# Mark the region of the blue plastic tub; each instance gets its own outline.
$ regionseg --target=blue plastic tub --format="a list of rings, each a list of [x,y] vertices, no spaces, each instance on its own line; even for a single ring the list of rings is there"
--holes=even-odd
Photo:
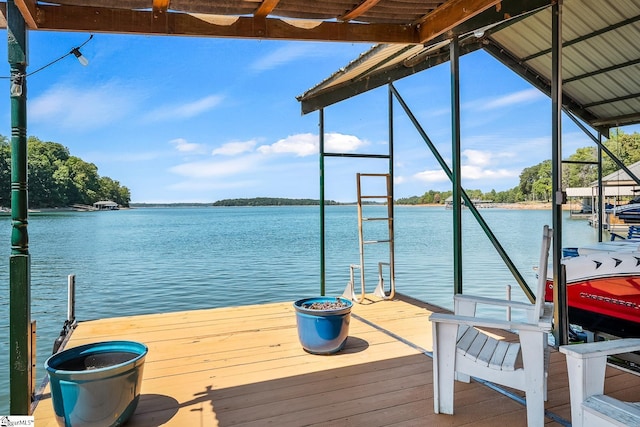
[[[337,298],[327,297],[304,298],[293,303],[296,313],[298,336],[303,348],[309,353],[318,354],[332,354],[341,350],[346,342],[348,336],[351,310],[353,305],[352,301],[342,298],[338,299],[347,306],[343,308],[321,310],[306,308],[306,306],[317,302],[321,303],[326,302],[334,302]]]
[[[45,366],[49,376],[52,400],[55,414],[59,425],[69,427],[97,427],[118,426],[126,422],[134,412],[138,403],[145,359],[148,349],[144,344],[130,341],[111,341],[83,345],[60,352],[46,359]]]

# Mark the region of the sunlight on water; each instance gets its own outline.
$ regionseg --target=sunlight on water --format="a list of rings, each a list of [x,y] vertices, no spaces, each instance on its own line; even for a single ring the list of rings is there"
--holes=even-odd
[[[32,263],[32,318],[38,321],[38,382],[44,376],[42,366],[65,319],[67,275],[75,274],[77,283],[76,314],[80,321],[108,317],[294,300],[320,294],[319,207],[253,207],[249,208],[195,208],[139,209],[99,212],[37,214],[30,217],[29,228]],[[396,207],[396,291],[448,308],[452,307],[452,211],[439,207]],[[529,285],[536,283],[533,267],[537,264],[543,224],[551,222],[551,211],[487,209],[481,213]],[[525,300],[522,292],[469,211],[463,211],[464,292],[503,297],[506,285],[513,284],[513,299]],[[360,264],[356,206],[330,206],[326,215],[326,295],[341,295],[349,279],[349,264]],[[8,262],[0,270],[0,279],[4,285],[0,305],[0,366],[8,366]],[[564,220],[564,246],[577,246],[597,241],[596,232],[583,220]],[[388,261],[387,244],[365,246],[366,290],[371,293],[377,284],[377,261]],[[8,370],[0,371],[0,414],[8,413]],[[386,222],[365,223],[365,240],[383,238],[386,233]],[[0,250],[8,261],[9,254],[10,217],[1,217],[7,242]],[[385,216],[385,207],[371,207],[371,216]],[[356,292],[361,288],[356,270]]]

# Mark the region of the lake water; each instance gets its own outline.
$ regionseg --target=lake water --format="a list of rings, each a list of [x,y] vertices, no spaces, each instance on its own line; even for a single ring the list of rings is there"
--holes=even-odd
[[[42,367],[66,318],[67,275],[76,274],[76,316],[79,321],[107,317],[286,301],[318,295],[320,291],[319,207],[148,208],[103,212],[68,212],[33,214],[29,220],[30,251],[32,259],[32,319],[37,321],[38,383],[45,374]],[[395,212],[396,291],[449,308],[452,300],[452,211],[439,207],[415,207],[397,206]],[[549,210],[511,210],[485,208],[481,213],[529,285],[534,286],[543,225],[552,223]],[[463,275],[465,292],[504,297],[506,285],[513,284],[513,299],[526,300],[513,277],[469,211],[463,212]],[[360,264],[356,206],[329,206],[326,211],[326,295],[341,295],[349,279],[349,264]],[[6,237],[0,251],[6,260],[0,269],[0,281],[3,285],[0,306],[0,415],[8,413],[9,260],[11,219],[1,216],[0,221]],[[562,246],[579,246],[597,241],[596,231],[583,220],[571,220],[565,215]],[[377,284],[377,261],[388,261],[387,244],[365,246],[366,290],[371,293]],[[365,223],[365,240],[382,239],[386,234],[386,222]],[[368,206],[364,216],[385,217],[386,207]]]

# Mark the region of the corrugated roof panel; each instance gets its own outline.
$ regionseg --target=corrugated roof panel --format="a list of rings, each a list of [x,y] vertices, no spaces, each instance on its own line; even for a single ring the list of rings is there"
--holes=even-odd
[[[602,130],[616,123],[632,124],[640,121],[640,62],[640,0],[564,0],[562,11],[562,25],[563,47],[562,54],[564,102],[566,106],[583,120]],[[484,47],[543,91],[549,93],[552,82],[551,26],[552,22],[551,8],[546,8],[494,31],[488,30]],[[386,77],[384,65],[396,64],[404,58],[396,57],[398,50],[386,48],[377,51],[375,55],[359,62],[350,64],[346,73],[335,75],[306,94],[318,90],[324,94],[335,86],[347,84],[363,72],[372,70],[372,65],[378,66],[369,76],[378,76],[378,84]],[[401,72],[396,74],[389,81],[406,76]],[[358,91],[368,90],[368,85]]]
[[[550,24],[551,14],[549,10],[545,9],[521,21],[517,22],[502,30],[492,34],[491,38],[496,41],[501,45],[509,48],[509,51],[519,58],[525,58],[542,50],[547,49],[550,45],[550,37],[551,33]]]

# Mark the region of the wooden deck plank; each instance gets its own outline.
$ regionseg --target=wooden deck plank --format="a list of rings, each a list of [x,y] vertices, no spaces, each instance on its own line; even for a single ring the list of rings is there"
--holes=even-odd
[[[478,383],[455,383],[455,416],[433,414],[432,359],[425,354],[432,349],[432,329],[427,317],[433,312],[445,310],[398,295],[393,301],[382,301],[374,298],[354,307],[347,344],[340,353],[329,357],[307,354],[299,345],[292,302],[272,304],[104,319],[81,323],[71,338],[69,346],[104,340],[127,339],[143,342],[149,346],[140,403],[128,426],[262,426],[267,425],[290,426],[308,425],[323,426],[361,425],[374,426],[461,425],[525,425],[526,413],[523,405]],[[570,416],[566,365],[563,355],[555,351],[551,353],[548,409],[567,420]],[[627,397],[640,387],[640,379],[614,369],[606,372],[612,379],[609,389]],[[55,426],[50,398],[46,389],[35,413],[36,426]],[[548,418],[547,425],[559,425]],[[504,335],[497,338],[511,340],[510,336]],[[518,397],[522,392],[510,391]]]

